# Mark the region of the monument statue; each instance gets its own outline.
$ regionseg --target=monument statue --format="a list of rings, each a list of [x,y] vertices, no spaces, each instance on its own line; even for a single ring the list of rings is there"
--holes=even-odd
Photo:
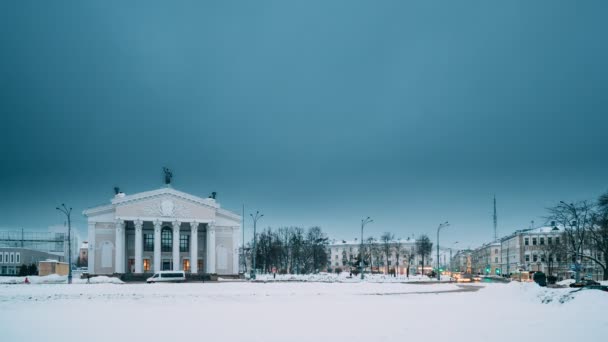
[[[171,180],[173,176],[173,175],[170,169],[166,167],[163,167],[164,177],[164,181],[166,185],[167,185],[171,184]]]

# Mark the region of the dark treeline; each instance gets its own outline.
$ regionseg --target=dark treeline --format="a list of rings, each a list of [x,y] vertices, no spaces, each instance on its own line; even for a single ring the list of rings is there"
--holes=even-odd
[[[271,272],[273,267],[276,267],[279,273],[289,273],[293,274],[312,273],[319,271],[326,267],[327,261],[327,251],[328,239],[326,235],[320,227],[312,227],[307,230],[300,227],[283,227],[275,230],[268,228],[257,235],[257,239],[256,268],[262,272]]]

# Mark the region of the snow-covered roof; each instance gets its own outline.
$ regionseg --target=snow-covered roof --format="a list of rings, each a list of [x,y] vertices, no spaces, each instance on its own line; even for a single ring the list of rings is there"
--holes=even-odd
[[[329,245],[330,247],[334,246],[349,245],[357,245],[361,244],[361,241],[357,239],[351,240],[337,240],[335,239],[331,241]],[[409,239],[396,239],[391,241],[392,244],[399,243],[415,243],[415,239],[407,238]],[[373,244],[380,244],[383,242],[378,239],[374,239]],[[365,244],[369,243],[366,241],[364,241]]]

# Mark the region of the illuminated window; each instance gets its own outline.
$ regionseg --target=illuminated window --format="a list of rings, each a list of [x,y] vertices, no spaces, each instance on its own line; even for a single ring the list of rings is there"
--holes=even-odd
[[[149,272],[151,270],[150,263],[150,259],[144,259],[143,262],[143,271],[145,272]]]
[[[184,259],[183,262],[183,270],[187,272],[191,271],[190,270],[190,260],[188,259]]]

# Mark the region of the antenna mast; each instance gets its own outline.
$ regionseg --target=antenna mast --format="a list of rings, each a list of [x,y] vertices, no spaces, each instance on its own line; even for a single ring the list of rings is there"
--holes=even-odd
[[[494,208],[493,215],[494,234],[494,241],[496,241],[498,240],[497,231],[497,218],[496,201],[496,197],[494,194],[493,205],[493,210]]]

